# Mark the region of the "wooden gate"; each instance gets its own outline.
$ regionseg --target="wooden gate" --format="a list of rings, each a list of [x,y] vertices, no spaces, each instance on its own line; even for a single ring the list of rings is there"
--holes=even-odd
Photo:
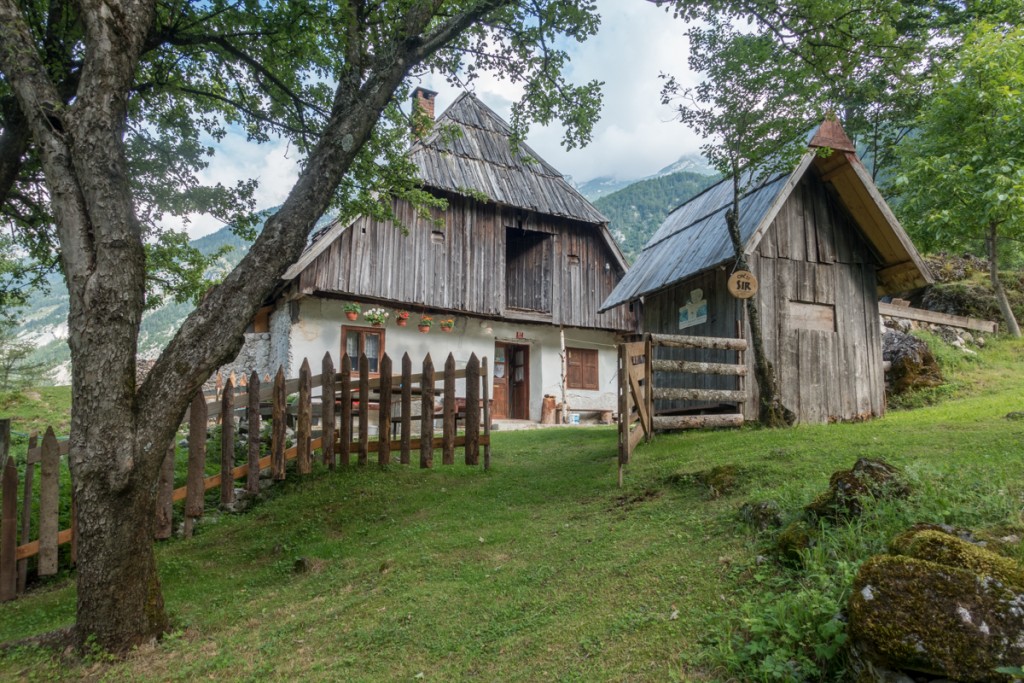
[[[743,425],[742,405],[747,399],[745,352],[748,344],[744,338],[722,338],[680,335],[646,334],[642,340],[619,344],[619,407],[618,432],[619,484],[622,485],[623,466],[629,462],[632,452],[641,439],[649,441],[655,430],[668,430],[716,427],[737,427]],[[680,388],[656,386],[654,372],[701,376],[710,375],[736,377],[737,389]],[[700,349],[735,352],[733,362],[709,362],[690,360],[656,359],[656,350],[661,347]],[[656,414],[655,400],[706,402],[715,411],[711,414]],[[735,406],[734,412],[721,412],[722,404]],[[694,412],[707,412],[694,408]]]

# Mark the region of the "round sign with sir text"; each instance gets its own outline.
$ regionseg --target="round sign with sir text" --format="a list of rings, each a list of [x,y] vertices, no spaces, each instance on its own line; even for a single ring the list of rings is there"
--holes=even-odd
[[[741,270],[733,273],[728,280],[727,285],[729,291],[735,298],[745,299],[753,297],[757,293],[758,287],[758,282],[756,277],[749,271]]]

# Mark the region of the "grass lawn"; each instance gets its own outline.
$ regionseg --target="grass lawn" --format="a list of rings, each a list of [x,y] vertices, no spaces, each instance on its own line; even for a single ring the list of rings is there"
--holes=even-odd
[[[166,601],[176,630],[160,644],[115,663],[100,655],[77,661],[26,647],[0,657],[0,679],[237,680],[289,679],[367,681],[433,680],[572,681],[788,680],[799,670],[804,679],[837,680],[843,676],[842,623],[834,619],[857,565],[913,521],[943,522],[978,528],[1020,529],[1024,504],[1024,421],[1006,420],[1007,412],[1024,410],[1024,344],[1001,340],[990,344],[981,361],[948,360],[957,380],[942,403],[861,424],[665,434],[637,450],[623,489],[616,488],[615,431],[611,428],[562,428],[494,435],[494,465],[489,473],[459,465],[426,471],[396,465],[384,473],[374,466],[289,479],[272,500],[248,512],[201,526],[195,539],[160,544],[158,556]],[[849,526],[829,528],[798,570],[778,562],[771,549],[775,531],[756,532],[737,516],[742,503],[774,499],[789,519],[826,486],[833,470],[849,468],[858,457],[881,457],[903,469],[915,489],[909,502],[879,504]],[[20,638],[72,623],[74,584],[66,576],[0,607],[0,641]],[[694,475],[724,464],[738,467],[737,489],[716,497]],[[294,571],[297,558],[306,558],[307,572]]]

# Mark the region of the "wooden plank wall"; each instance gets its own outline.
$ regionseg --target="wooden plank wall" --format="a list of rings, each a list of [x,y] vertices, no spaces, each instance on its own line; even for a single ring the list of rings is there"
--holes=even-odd
[[[765,352],[775,365],[784,403],[805,423],[861,419],[884,414],[884,380],[876,287],[876,258],[839,200],[811,171],[801,180],[749,260],[760,286],[756,299],[764,333]],[[735,320],[745,319],[741,303],[730,298],[724,285],[728,272],[715,269],[648,297],[645,307],[645,330],[678,334],[677,322],[678,308],[694,287],[702,287],[709,303],[709,322],[683,331],[702,336],[735,336]],[[789,301],[834,308],[835,330],[800,329],[801,324],[788,317]],[[743,409],[746,419],[757,419],[758,388],[753,378],[754,353],[747,353],[749,398]],[[717,352],[686,350],[682,359],[721,362]],[[705,377],[697,388],[731,388],[732,378]],[[658,402],[657,411],[694,405]],[[655,376],[656,386],[671,386],[671,378]]]
[[[394,211],[409,230],[406,236],[391,223],[359,218],[298,277],[301,291],[334,293],[484,315],[506,315],[506,228],[520,226],[524,229],[553,235],[535,252],[539,260],[551,259],[543,271],[551,273],[550,314],[509,313],[515,317],[578,327],[633,330],[632,316],[625,305],[599,315],[597,310],[623,275],[600,235],[598,226],[501,207],[449,194],[447,211],[433,211],[434,217],[442,219],[441,227],[417,215],[406,202],[395,200]],[[526,272],[514,275],[527,284],[534,280]],[[577,256],[580,264],[569,267],[569,256]],[[431,236],[437,229],[444,233],[441,240]]]

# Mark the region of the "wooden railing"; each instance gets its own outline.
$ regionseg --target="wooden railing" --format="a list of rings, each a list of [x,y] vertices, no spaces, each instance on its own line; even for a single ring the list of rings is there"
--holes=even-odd
[[[361,356],[354,365],[346,354],[337,373],[329,353],[322,360],[321,374],[312,375],[308,360],[304,360],[297,378],[286,379],[281,369],[271,383],[262,382],[255,372],[246,381],[246,391],[237,391],[229,378],[215,401],[209,402],[201,389],[194,397],[185,419],[189,427],[186,485],[175,488],[175,446],[171,443],[164,458],[157,489],[155,537],[164,540],[173,534],[173,504],[184,501],[184,534],[191,537],[196,521],[204,515],[205,491],[219,487],[222,506],[235,501],[235,480],[243,479],[247,493],[258,493],[260,471],[269,470],[273,480],[285,480],[288,461],[296,461],[295,474],[310,474],[315,453],[328,469],[349,465],[354,457],[358,465],[367,465],[370,453],[376,453],[379,466],[391,464],[393,452],[401,464],[409,464],[415,452],[421,468],[432,468],[434,451],[440,448],[443,465],[454,465],[456,448],[463,448],[465,465],[478,466],[482,450],[484,470],[490,467],[490,414],[487,359],[472,355],[464,368],[458,370],[452,354],[437,373],[428,354],[418,373],[412,373],[412,360],[404,354],[399,374],[392,374],[392,360],[385,354],[380,360],[378,376],[370,377],[368,358]],[[9,457],[10,420],[0,420],[0,495],[0,601],[9,600],[24,591],[29,574],[29,559],[34,557],[38,577],[57,574],[59,545],[70,544],[69,563],[76,563],[76,505],[70,498],[70,527],[59,531],[61,484],[62,457],[68,453],[68,442],[59,443],[51,427],[41,441],[32,434],[24,458],[24,477],[20,482],[14,456]],[[207,432],[211,419],[221,422],[221,466],[218,474],[206,476]],[[235,466],[235,415],[247,428],[247,463]],[[266,454],[260,446],[261,421],[267,413],[271,418],[271,445]],[[36,539],[31,541],[35,467],[39,466]],[[295,424],[295,446],[285,448],[289,421]],[[23,484],[20,531],[18,525],[18,483]],[[456,396],[457,380],[464,380],[465,397]],[[435,420],[442,422],[440,436],[435,431]],[[369,432],[374,411],[375,436]],[[319,431],[314,431],[314,417],[319,417]],[[298,393],[297,400],[290,403],[287,396]]]
[[[649,441],[655,430],[665,430],[739,426],[743,424],[742,409],[730,414],[658,415],[653,404],[657,400],[698,401],[741,404],[747,400],[747,392],[743,383],[747,373],[744,355],[748,345],[745,339],[655,334],[646,334],[642,340],[619,344],[619,375],[618,466],[619,486],[623,481],[623,469],[641,440]],[[697,375],[716,375],[737,377],[738,389],[677,388],[656,386],[655,372]],[[737,352],[733,363],[725,363],[662,359],[654,358],[659,347],[672,348],[693,348]]]

